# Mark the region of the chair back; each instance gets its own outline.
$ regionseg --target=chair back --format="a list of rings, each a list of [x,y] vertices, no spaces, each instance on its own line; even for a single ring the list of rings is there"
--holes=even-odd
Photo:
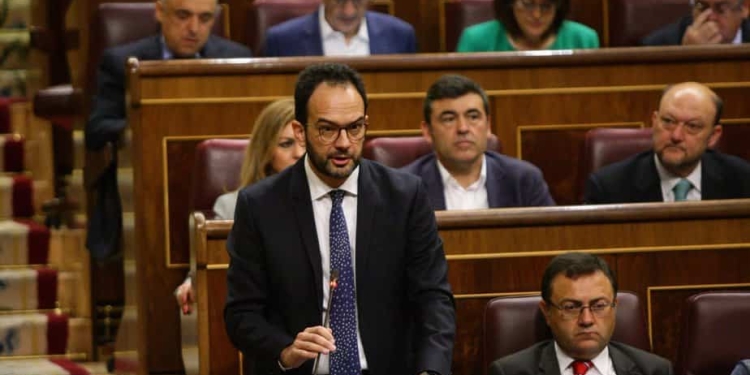
[[[750,291],[711,291],[690,296],[687,300],[683,316],[683,321],[676,369],[678,374],[695,375],[729,374],[738,361],[750,357],[750,318]]]
[[[638,46],[643,38],[652,32],[664,26],[677,21],[682,17],[690,13],[690,6],[688,1],[682,0],[609,0],[609,22],[610,38],[609,43],[610,47]]]
[[[531,346],[536,343],[553,338],[552,334],[539,307],[541,295],[527,296],[499,297],[489,301],[485,308],[483,326],[484,368],[488,367],[493,361]],[[612,340],[624,343],[645,350],[650,351],[650,343],[643,313],[637,294],[621,290],[618,294],[618,304],[616,310],[616,322]]]
[[[455,52],[461,34],[465,28],[479,23],[495,19],[494,0],[442,0],[440,4],[441,29],[440,44],[441,51],[446,52]]]
[[[221,195],[239,188],[241,167],[244,159],[246,149],[249,143],[249,139],[210,139],[202,142],[196,147],[195,160],[191,189],[191,196],[192,210],[208,211],[212,210],[215,200]]]
[[[382,137],[367,139],[364,144],[363,151],[363,157],[380,163],[393,168],[399,168],[407,165],[432,151],[432,147],[423,136],[410,136],[408,137]],[[487,150],[501,152],[501,146],[497,137],[492,133],[488,138]]]

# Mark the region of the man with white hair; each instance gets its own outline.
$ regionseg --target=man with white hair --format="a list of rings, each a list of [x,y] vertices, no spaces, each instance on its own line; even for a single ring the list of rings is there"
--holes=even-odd
[[[654,32],[643,39],[642,44],[647,46],[668,45],[722,44],[738,44],[750,42],[750,23],[748,19],[750,0],[689,0],[692,11],[690,15],[684,17],[678,21]]]

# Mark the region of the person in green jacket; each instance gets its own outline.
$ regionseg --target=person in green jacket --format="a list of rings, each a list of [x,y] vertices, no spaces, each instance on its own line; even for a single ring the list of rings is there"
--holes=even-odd
[[[568,12],[569,0],[495,0],[494,3],[497,19],[470,26],[463,31],[458,44],[457,52],[483,52],[496,51],[582,49],[599,48],[599,39],[596,31],[585,25],[572,21],[564,20]]]

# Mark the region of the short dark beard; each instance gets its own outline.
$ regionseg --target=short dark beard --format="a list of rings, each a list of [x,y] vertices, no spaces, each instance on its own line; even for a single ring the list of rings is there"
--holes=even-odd
[[[310,141],[306,139],[307,154],[309,155],[313,168],[323,175],[333,178],[340,179],[344,179],[350,176],[360,163],[360,157],[352,157],[353,164],[350,170],[346,171],[338,169],[329,169],[328,161],[327,157],[319,158],[319,156],[314,152]]]

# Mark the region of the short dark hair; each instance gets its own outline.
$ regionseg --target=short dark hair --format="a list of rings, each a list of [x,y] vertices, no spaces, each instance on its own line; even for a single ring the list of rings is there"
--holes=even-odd
[[[519,26],[514,14],[513,7],[517,0],[494,0],[494,5],[496,16],[500,21],[510,35],[517,38],[523,36],[523,33]],[[549,28],[542,36],[543,39],[554,33],[558,32],[568,14],[569,8],[569,0],[550,0],[548,1],[556,5],[555,16]]]
[[[470,93],[474,93],[478,95],[482,98],[485,115],[489,115],[489,102],[486,94],[479,84],[467,77],[455,74],[449,74],[442,76],[432,84],[428,90],[423,104],[424,120],[429,126],[431,122],[432,102],[438,100],[448,98],[453,99],[458,98]]]
[[[322,63],[308,66],[299,74],[295,88],[294,98],[295,114],[295,119],[305,126],[307,122],[308,108],[309,100],[316,88],[322,83],[326,83],[330,85],[341,85],[352,84],[360,95],[363,100],[365,113],[367,113],[368,103],[367,97],[363,81],[357,71],[344,64],[336,63]]]
[[[551,303],[552,286],[551,285],[553,279],[559,274],[563,274],[568,278],[575,278],[582,275],[590,275],[600,270],[609,280],[613,289],[613,296],[616,296],[618,289],[616,278],[614,273],[603,259],[593,254],[578,252],[570,252],[556,256],[552,259],[545,270],[543,275],[541,288],[542,298],[547,304]]]

